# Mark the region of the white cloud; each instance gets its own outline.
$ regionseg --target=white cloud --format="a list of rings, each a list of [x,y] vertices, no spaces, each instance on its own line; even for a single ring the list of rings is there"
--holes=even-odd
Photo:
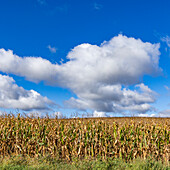
[[[136,112],[145,112],[152,109],[150,103],[155,102],[155,95],[153,91],[143,84],[141,84],[141,80],[144,75],[156,75],[161,72],[159,65],[159,44],[144,43],[139,39],[129,38],[122,35],[118,35],[107,42],[105,41],[100,46],[88,44],[82,44],[77,46],[69,52],[67,56],[68,62],[59,64],[52,64],[47,60],[40,57],[20,57],[16,55],[10,50],[0,49],[0,71],[7,73],[11,73],[16,75],[25,77],[29,81],[37,82],[44,81],[49,84],[69,88],[77,95],[77,99],[73,98],[66,102],[68,104],[73,108],[77,108],[82,110],[91,109],[101,112],[111,112],[124,111],[126,110]],[[130,85],[134,87],[134,91],[129,89]]]
[[[130,38],[120,35],[115,37],[108,42],[103,43],[99,46],[87,44],[82,44],[76,47],[69,53],[67,57],[69,61],[66,63],[60,65],[51,63],[47,60],[40,57],[20,57],[14,54],[13,55],[13,51],[9,50],[0,49],[0,69],[2,72],[16,74],[14,75],[22,76],[31,81],[37,82],[41,81],[45,81],[49,83],[53,82],[58,84],[62,84],[62,86],[67,86],[72,88],[79,83],[79,85],[98,83],[105,84],[123,84],[128,85],[136,83],[139,83],[143,75],[153,75],[157,73],[161,70],[158,66],[159,62],[159,44],[145,43],[138,39]]]
[[[40,94],[33,90],[25,90],[24,88],[17,86],[17,85],[14,80],[14,79],[8,76],[5,76],[0,74],[0,106],[1,108],[14,109],[21,109],[27,111],[35,109],[40,110],[45,109],[49,109],[49,105],[52,105],[55,104],[46,97],[41,96]]]
[[[162,41],[166,43],[169,48],[170,46],[170,38],[167,34],[167,36],[161,38],[161,42]]]
[[[107,117],[106,113],[105,112],[101,112],[95,111],[93,113],[93,117]]]
[[[169,109],[159,112],[159,116],[162,117],[170,117],[170,109]]]
[[[0,71],[4,72],[5,73],[11,73],[20,76],[26,77],[27,80],[32,81],[37,83],[43,80],[50,82],[55,80],[56,72],[56,66],[51,63],[47,60],[40,57],[20,57],[12,53],[14,52],[10,50],[6,51],[4,49],[0,49]]]
[[[74,108],[77,108],[81,110],[91,109],[99,111],[110,112],[114,112],[116,113],[128,111],[133,112],[146,112],[152,109],[151,105],[147,103],[154,103],[155,101],[155,94],[153,91],[143,84],[142,84],[135,86],[140,88],[138,89],[140,90],[136,89],[133,91],[126,88],[122,88],[122,86],[121,85],[103,86],[102,85],[98,87],[86,90],[83,92],[79,93],[79,97],[78,99],[72,98],[68,101],[67,100],[66,104]],[[140,89],[144,87],[148,90],[147,91],[143,91]]]
[[[51,45],[48,45],[47,47],[50,51],[52,53],[56,53],[57,49],[56,47],[51,47]]]
[[[140,40],[137,40],[133,38],[128,38],[124,36],[120,35],[112,39],[107,43],[105,43],[100,46],[93,45],[87,44],[82,44],[76,47],[69,53],[67,57],[70,61],[60,66],[59,71],[59,82],[64,85],[70,88],[79,96],[83,93],[90,92],[88,95],[94,90],[99,87],[106,86],[110,86],[118,84],[131,85],[139,82],[143,75],[147,74],[152,75],[160,71],[158,66],[159,54],[159,44],[144,43]]]
[[[138,114],[138,117],[156,117],[156,114],[150,114],[152,115],[146,114],[140,113],[142,114]]]

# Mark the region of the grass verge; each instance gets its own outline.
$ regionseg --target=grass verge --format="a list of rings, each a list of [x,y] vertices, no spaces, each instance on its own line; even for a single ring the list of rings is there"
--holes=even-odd
[[[76,169],[83,170],[89,170],[93,169],[100,170],[112,170],[110,169],[117,170],[170,170],[170,168],[168,164],[163,164],[162,162],[156,161],[153,159],[149,158],[145,160],[142,160],[138,158],[133,161],[129,162],[124,162],[123,160],[119,159],[112,159],[110,158],[103,160],[99,158],[94,160],[85,159],[81,160],[75,159],[71,162],[69,162],[48,156],[44,157],[34,158],[18,156],[13,156],[15,157],[9,157],[1,158],[0,161],[0,169],[5,170],[23,170],[21,169],[28,170],[32,170],[36,169],[41,170],[48,170],[46,169],[55,170],[57,169],[62,170],[66,169],[68,170],[72,170]]]

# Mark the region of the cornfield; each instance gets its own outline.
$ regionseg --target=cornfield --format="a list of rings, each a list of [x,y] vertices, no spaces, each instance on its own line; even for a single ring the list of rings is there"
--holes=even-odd
[[[169,162],[169,149],[170,145],[169,141],[170,129],[170,118],[104,118],[82,119],[66,119],[34,118],[25,118],[20,116],[16,117],[8,115],[8,116],[0,118],[0,156],[21,155],[28,155],[33,157],[49,155],[63,159],[71,160],[76,157],[80,159],[85,158],[94,158],[99,156],[104,159],[108,158],[106,157],[120,158],[127,161],[132,160],[138,157],[145,159],[150,156],[152,156],[157,160]]]

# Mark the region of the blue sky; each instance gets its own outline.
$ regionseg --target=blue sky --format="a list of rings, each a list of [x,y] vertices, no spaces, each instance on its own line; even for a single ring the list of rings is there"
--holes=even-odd
[[[152,0],[148,1],[144,0],[122,0],[118,1],[112,0],[90,0],[84,1],[72,0],[10,0],[0,1],[0,82],[0,111],[14,111],[18,109],[21,111],[46,113],[60,112],[65,116],[69,117],[71,113],[80,112],[88,112],[93,113],[93,116],[118,116],[125,115],[130,116],[134,114],[142,116],[170,116],[170,43],[170,0]],[[106,41],[108,43],[101,44]]]

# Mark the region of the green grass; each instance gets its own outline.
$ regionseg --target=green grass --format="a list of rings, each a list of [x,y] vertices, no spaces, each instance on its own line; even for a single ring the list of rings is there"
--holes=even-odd
[[[1,158],[0,161],[0,169],[5,170],[22,170],[20,169],[28,170],[36,170],[34,169],[43,170],[49,169],[52,170],[56,169],[63,170],[72,170],[76,169],[83,170],[87,169],[88,170],[94,169],[99,170],[109,170],[113,169],[118,170],[164,170],[170,170],[170,167],[166,164],[156,161],[152,159],[151,158],[146,160],[136,159],[135,161],[131,162],[124,162],[123,160],[119,159],[113,159],[109,158],[105,160],[103,160],[99,158],[95,160],[91,160],[87,159],[81,160],[75,159],[71,162],[69,162],[55,158],[53,158],[49,156],[37,158],[24,157],[20,156],[14,156],[16,157],[5,158]]]

